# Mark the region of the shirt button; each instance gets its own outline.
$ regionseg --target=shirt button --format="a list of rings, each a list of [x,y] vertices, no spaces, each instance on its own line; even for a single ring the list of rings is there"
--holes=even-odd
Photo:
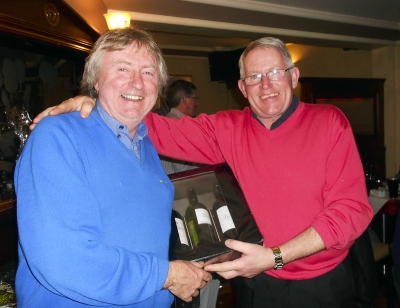
[[[123,130],[124,126],[122,125],[120,125],[119,128],[121,130]]]
[[[121,135],[119,134],[116,136],[119,138],[121,138]]]

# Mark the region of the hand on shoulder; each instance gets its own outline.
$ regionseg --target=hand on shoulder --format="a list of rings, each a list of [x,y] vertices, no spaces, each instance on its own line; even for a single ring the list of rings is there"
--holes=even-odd
[[[53,106],[46,109],[37,115],[33,120],[31,125],[29,126],[32,131],[38,123],[44,118],[50,115],[56,115],[69,112],[80,111],[80,113],[83,118],[87,118],[89,116],[95,105],[95,100],[87,96],[79,95],[75,97],[67,99],[57,106]]]

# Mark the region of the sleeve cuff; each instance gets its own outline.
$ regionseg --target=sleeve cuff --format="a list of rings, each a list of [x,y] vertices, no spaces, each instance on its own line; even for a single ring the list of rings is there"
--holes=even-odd
[[[168,275],[169,269],[169,261],[167,260],[159,260],[159,273],[158,277],[159,277],[157,285],[157,290],[161,290],[164,285]]]

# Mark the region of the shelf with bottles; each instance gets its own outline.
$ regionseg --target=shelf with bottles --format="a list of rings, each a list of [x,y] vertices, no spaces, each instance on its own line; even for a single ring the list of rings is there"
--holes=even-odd
[[[213,166],[209,166],[169,175],[175,187],[175,195],[173,209],[170,258],[196,261],[219,262],[236,258],[239,254],[227,248],[224,243],[226,239],[237,239],[241,241],[252,243],[261,243],[262,239],[240,188],[232,172],[226,163]]]

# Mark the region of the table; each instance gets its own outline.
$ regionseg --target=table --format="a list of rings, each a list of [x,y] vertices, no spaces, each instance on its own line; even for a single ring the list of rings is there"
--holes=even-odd
[[[378,213],[381,208],[386,204],[386,202],[390,200],[388,196],[388,191],[384,191],[385,194],[386,195],[381,197],[377,195],[376,190],[371,190],[369,197],[369,200],[374,212],[374,215]]]
[[[387,238],[386,237],[386,228],[387,230],[386,221],[386,215],[394,215],[397,211],[399,199],[390,199],[387,191],[384,192],[384,196],[378,196],[378,194],[376,190],[371,190],[369,197],[369,200],[372,207],[375,215],[380,211],[381,211],[382,216],[382,221],[381,219],[382,227],[382,242],[386,243]],[[380,210],[387,204],[387,206],[384,211]],[[392,202],[392,204],[389,203]]]

